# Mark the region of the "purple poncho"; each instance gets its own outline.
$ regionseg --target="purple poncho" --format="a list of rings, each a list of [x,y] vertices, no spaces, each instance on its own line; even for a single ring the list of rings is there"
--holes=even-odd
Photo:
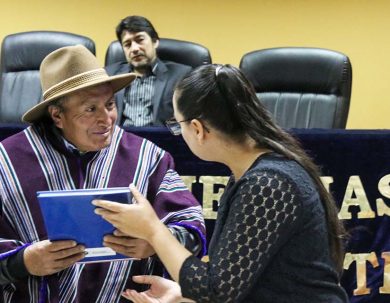
[[[70,152],[61,142],[57,142],[39,127],[31,126],[25,130],[3,141],[0,145],[0,258],[4,258],[13,253],[25,244],[47,239],[36,195],[36,191],[82,188],[122,187],[134,183],[138,188],[151,202],[160,219],[168,226],[173,225],[184,226],[203,239],[205,230],[201,207],[185,186],[175,170],[172,158],[169,154],[152,143],[116,127],[110,146],[98,152],[81,155]],[[30,276],[17,282],[2,287],[0,301],[9,302],[104,302],[119,302],[122,290],[131,286],[130,275],[147,273],[150,266],[150,260],[124,261],[107,263],[85,264],[77,264],[54,275],[43,277]]]

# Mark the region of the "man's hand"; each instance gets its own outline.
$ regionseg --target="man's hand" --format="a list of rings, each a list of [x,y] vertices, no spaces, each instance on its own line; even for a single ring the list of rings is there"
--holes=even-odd
[[[104,245],[111,248],[115,251],[126,256],[143,259],[143,258],[147,258],[155,254],[153,247],[146,241],[141,239],[132,238],[118,230],[115,230],[113,235],[108,235],[104,237]]]
[[[81,245],[77,245],[75,241],[70,240],[62,241],[56,241],[52,242],[48,240],[38,242],[34,243],[26,248],[23,256],[25,265],[27,270],[31,275],[40,276],[50,275],[65,269],[76,263],[78,261],[85,257],[85,247]]]

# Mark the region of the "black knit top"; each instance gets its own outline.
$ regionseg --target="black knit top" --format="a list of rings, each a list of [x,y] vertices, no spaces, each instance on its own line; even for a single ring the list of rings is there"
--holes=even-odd
[[[339,277],[330,256],[325,215],[316,187],[307,173],[300,165],[279,155],[274,153],[262,155],[236,183],[232,176],[221,199],[215,229],[209,248],[209,263],[203,263],[193,256],[186,259],[180,271],[180,284],[184,297],[190,298],[198,302],[212,302],[311,303],[336,303],[347,302],[346,292],[339,285]]]

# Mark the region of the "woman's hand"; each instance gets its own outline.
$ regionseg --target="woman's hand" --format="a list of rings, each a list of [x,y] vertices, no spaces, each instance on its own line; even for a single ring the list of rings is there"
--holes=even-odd
[[[95,213],[102,216],[102,218],[111,223],[121,234],[125,234],[130,237],[145,240],[151,246],[158,256],[173,279],[178,282],[180,269],[185,261],[191,254],[172,234],[166,226],[160,221],[151,205],[134,186],[129,186],[136,202],[132,204],[124,204],[100,200],[95,200],[91,203],[96,206]],[[120,243],[108,243],[114,239],[110,237],[105,239],[105,245],[112,247],[115,250],[122,249],[126,250],[133,244],[126,239]],[[151,252],[148,248],[146,251]]]
[[[145,239],[147,242],[154,233],[154,231],[165,227],[160,221],[151,205],[147,199],[143,197],[141,193],[136,189],[134,185],[130,185],[130,189],[136,202],[132,204],[125,204],[101,200],[95,200],[91,203],[99,208],[95,208],[95,213],[102,216],[102,218],[109,222],[121,232],[134,238]]]
[[[134,276],[133,279],[134,282],[144,284],[150,284],[150,289],[146,291],[140,293],[134,290],[127,289],[122,295],[126,298],[133,301],[135,303],[167,303],[190,302],[195,302],[188,299],[182,298],[180,286],[176,282],[169,280],[156,276]]]

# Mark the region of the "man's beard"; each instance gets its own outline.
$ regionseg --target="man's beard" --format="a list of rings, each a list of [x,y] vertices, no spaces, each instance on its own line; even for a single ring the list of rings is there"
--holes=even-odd
[[[143,62],[139,64],[135,65],[131,64],[133,70],[139,72],[143,74],[147,71],[151,71],[152,67],[151,62],[147,61],[148,62]]]

